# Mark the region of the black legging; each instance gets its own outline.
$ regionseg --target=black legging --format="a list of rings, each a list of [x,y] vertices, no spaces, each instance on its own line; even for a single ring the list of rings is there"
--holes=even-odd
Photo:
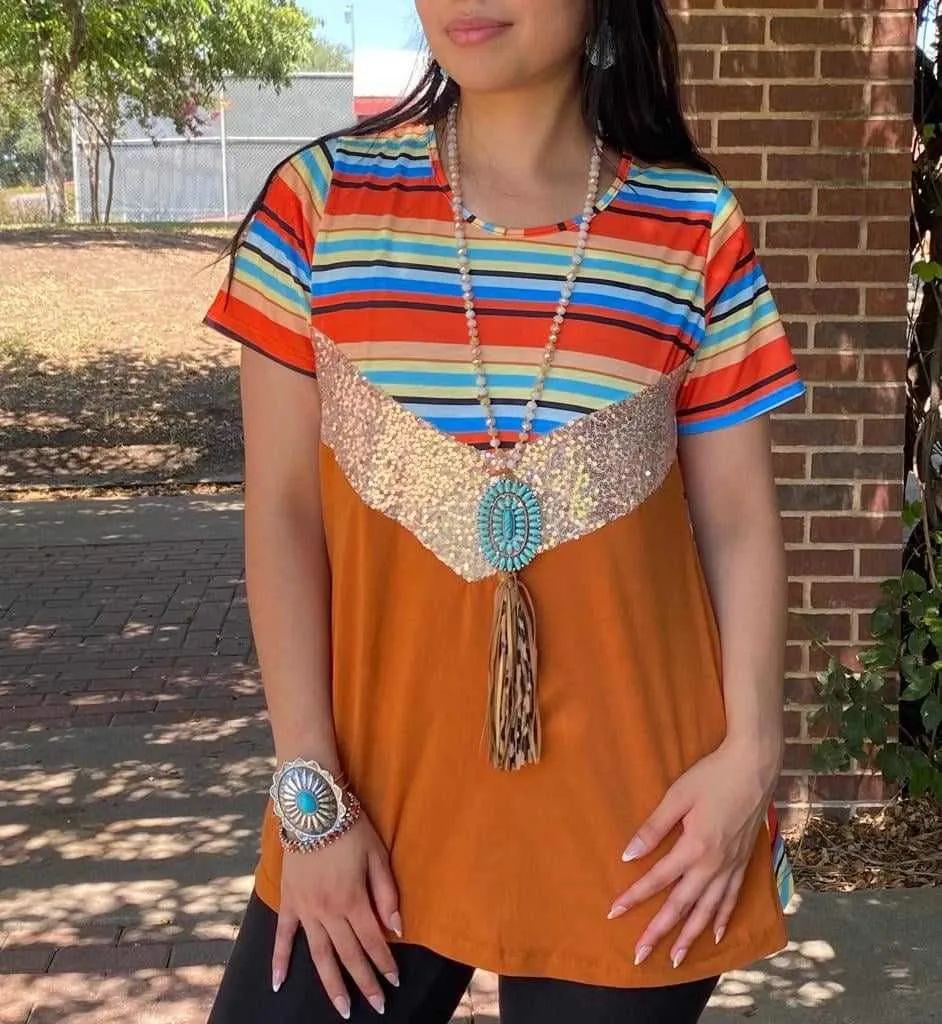
[[[209,1024],[337,1024],[342,1020],[325,993],[311,961],[302,928],[297,931],[287,978],[277,994],[271,989],[271,961],[277,917],[253,892],[209,1019]],[[500,977],[499,992],[502,1024],[693,1024],[700,1018],[718,979],[714,978],[669,987],[621,989],[547,979]],[[397,990],[384,983],[387,1004],[384,1016],[377,1015],[345,974],[352,1003],[350,1024],[448,1024],[472,976],[473,968],[446,958],[420,946],[396,943],[390,945],[400,971],[400,986]]]

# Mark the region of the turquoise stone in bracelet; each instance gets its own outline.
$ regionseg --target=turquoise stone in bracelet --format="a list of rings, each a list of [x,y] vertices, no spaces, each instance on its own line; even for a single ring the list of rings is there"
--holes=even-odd
[[[314,792],[310,790],[301,790],[298,794],[296,799],[297,805],[301,812],[308,815],[312,815],[316,813],[319,808],[319,802]]]

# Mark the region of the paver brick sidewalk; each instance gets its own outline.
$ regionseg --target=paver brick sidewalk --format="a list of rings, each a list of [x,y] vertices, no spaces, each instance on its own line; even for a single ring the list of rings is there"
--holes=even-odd
[[[227,717],[263,708],[261,686],[253,659],[243,571],[240,502],[184,498],[67,502],[0,503],[0,727],[58,728],[81,720],[84,726],[177,722],[205,714]]]
[[[192,879],[179,906],[170,905],[186,874],[184,857],[224,873],[228,867],[211,853],[228,845],[236,855],[223,884],[248,892],[257,799],[245,801],[259,777],[267,746],[260,682],[252,654],[244,587],[240,502],[224,497],[0,504],[0,709],[3,864],[0,910],[0,1022],[45,1021],[203,1021],[238,924],[239,904],[226,894],[225,911],[198,912],[214,902],[211,878]],[[208,809],[199,792],[221,794],[216,764],[228,760],[252,773],[223,817],[229,838],[206,836],[196,817]],[[246,728],[251,738],[240,743],[233,737]],[[235,842],[231,828],[245,817]]]
[[[177,724],[98,726],[6,731],[0,742],[0,818],[6,836],[0,905],[0,1017],[2,1024],[144,1022],[155,1024],[202,1024],[206,1016],[250,889],[259,822],[270,768],[267,725],[256,717],[223,719],[206,717]]]
[[[270,743],[257,664],[253,655],[244,584],[241,501],[237,495],[0,504],[0,1023],[5,1024],[116,1022],[194,1024],[204,1021],[250,889],[260,817],[269,773]]]

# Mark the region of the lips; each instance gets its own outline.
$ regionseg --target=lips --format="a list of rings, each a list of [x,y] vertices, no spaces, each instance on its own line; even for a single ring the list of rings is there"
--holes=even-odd
[[[511,23],[501,21],[494,19],[474,17],[456,19],[447,25],[445,31],[451,41],[458,45],[473,45],[486,42],[502,34],[511,27]]]

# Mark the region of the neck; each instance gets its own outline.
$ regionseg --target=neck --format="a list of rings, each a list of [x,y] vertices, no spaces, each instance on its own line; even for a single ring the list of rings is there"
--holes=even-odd
[[[458,129],[463,161],[471,167],[499,168],[503,174],[515,177],[533,176],[559,160],[561,155],[586,153],[594,138],[587,128],[580,107],[578,82],[568,79],[550,82],[503,94],[463,92],[459,108]]]

